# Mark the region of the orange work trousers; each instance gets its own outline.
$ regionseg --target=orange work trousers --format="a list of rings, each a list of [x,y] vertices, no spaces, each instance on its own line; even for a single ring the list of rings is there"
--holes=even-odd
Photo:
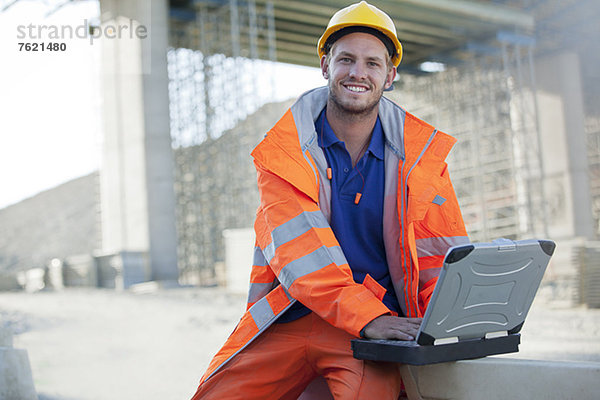
[[[401,378],[397,364],[357,360],[353,357],[350,340],[355,337],[346,332],[334,327],[319,317],[314,312],[293,322],[272,325],[243,351],[238,354],[209,379],[200,386],[192,400],[261,399],[284,399],[297,400],[309,383],[319,376],[324,377],[333,398],[337,400],[358,399],[363,400],[397,400],[401,390]],[[326,394],[321,398],[331,398]]]

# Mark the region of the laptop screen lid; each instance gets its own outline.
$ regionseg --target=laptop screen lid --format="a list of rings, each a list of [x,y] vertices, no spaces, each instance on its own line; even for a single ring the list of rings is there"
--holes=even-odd
[[[528,240],[514,241],[506,239],[498,239],[489,243],[477,243],[452,247],[446,254],[443,266],[417,336],[417,342],[422,345],[442,344],[468,340],[498,337],[519,332],[532,303],[555,246],[554,242],[547,240]]]

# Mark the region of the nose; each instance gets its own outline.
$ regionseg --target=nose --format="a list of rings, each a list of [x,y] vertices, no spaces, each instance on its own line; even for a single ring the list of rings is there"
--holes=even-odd
[[[349,74],[351,78],[359,80],[366,78],[366,71],[367,71],[366,67],[363,63],[359,62],[355,62],[350,69]]]

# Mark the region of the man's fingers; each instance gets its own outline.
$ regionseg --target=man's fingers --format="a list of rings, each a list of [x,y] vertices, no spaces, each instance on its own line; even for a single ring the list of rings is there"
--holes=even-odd
[[[395,321],[396,323],[394,326],[390,327],[394,332],[393,334],[397,340],[414,340],[418,332],[421,322],[421,318],[402,318]]]
[[[418,329],[410,329],[406,328],[402,329],[396,328],[392,328],[394,334],[398,335],[398,334],[402,335],[409,336],[411,339],[415,337],[418,331]]]
[[[419,330],[418,327],[397,327],[396,330],[401,331],[414,336],[418,331]]]
[[[395,324],[397,325],[393,325],[392,328],[402,330],[418,330],[420,326],[415,324]]]
[[[414,340],[421,323],[422,318],[407,318],[387,316],[381,316],[372,321],[367,326],[365,330],[365,337],[377,339]]]
[[[414,336],[407,333],[402,332],[398,331],[395,331],[392,338],[397,340],[410,341],[414,340]]]
[[[421,325],[420,321],[418,322],[413,322],[409,320],[399,319],[395,322],[395,326],[399,327],[400,328],[415,329],[419,329],[420,325]]]

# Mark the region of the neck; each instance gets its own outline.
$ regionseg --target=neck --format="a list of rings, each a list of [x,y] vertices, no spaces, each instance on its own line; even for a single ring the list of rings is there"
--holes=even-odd
[[[371,137],[372,131],[376,123],[378,110],[377,107],[366,113],[352,113],[342,110],[330,101],[328,101],[326,113],[328,122],[337,138],[345,143],[346,148],[352,160],[353,167],[362,156],[368,147]]]

